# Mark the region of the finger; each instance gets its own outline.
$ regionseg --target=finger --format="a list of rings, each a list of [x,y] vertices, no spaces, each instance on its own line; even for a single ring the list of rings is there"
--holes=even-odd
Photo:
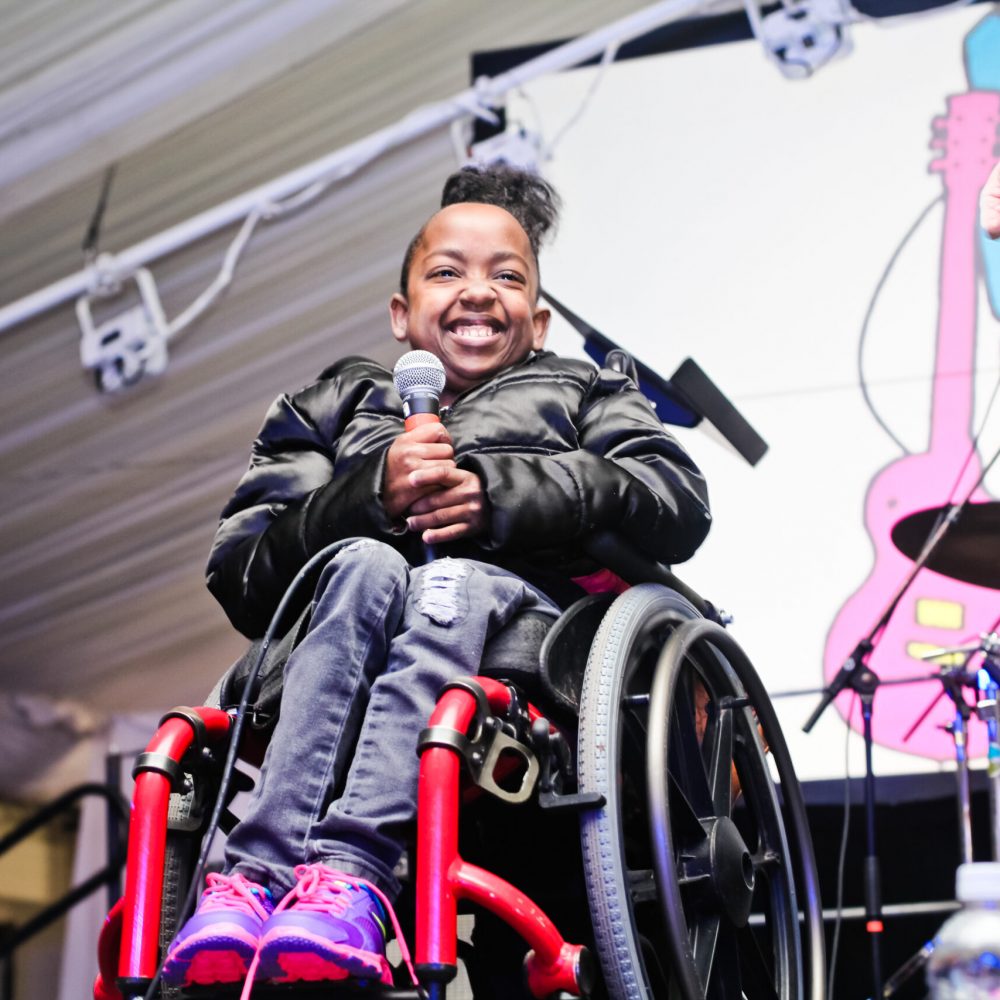
[[[416,515],[425,514],[438,510],[465,505],[475,509],[482,509],[482,499],[478,491],[472,491],[464,483],[454,487],[444,487],[433,490],[411,505],[409,513]]]
[[[473,536],[477,533],[473,525],[466,523],[457,523],[442,528],[428,529],[421,534],[421,540],[428,545],[442,544]]]
[[[450,435],[444,425],[437,421],[421,424],[409,431],[405,431],[401,437],[420,443],[446,442],[450,444],[451,440]]]
[[[453,457],[454,453],[450,444],[444,443],[422,444],[413,446],[405,452],[406,459],[411,460],[415,459],[421,462],[445,462],[454,465]]]
[[[436,509],[422,514],[410,514],[406,520],[408,529],[413,532],[420,532],[430,529],[436,529],[446,527],[458,523],[468,523],[473,517],[475,512],[471,511],[466,505],[456,505],[440,509]]]
[[[464,480],[464,474],[452,463],[443,463],[427,464],[409,473],[408,481],[411,486],[418,489],[430,486],[447,488],[457,486]]]

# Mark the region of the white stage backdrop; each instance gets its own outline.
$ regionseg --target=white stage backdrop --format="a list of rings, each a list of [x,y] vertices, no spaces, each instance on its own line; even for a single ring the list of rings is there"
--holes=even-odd
[[[583,115],[566,131],[543,170],[566,199],[562,230],[542,258],[543,284],[575,312],[666,376],[688,355],[702,366],[771,445],[756,469],[702,430],[677,432],[708,475],[716,521],[710,540],[680,574],[696,589],[735,615],[733,630],[774,692],[820,687],[872,625],[912,563],[889,540],[891,525],[913,511],[945,504],[954,488],[998,376],[998,323],[989,304],[1000,300],[1000,246],[980,246],[974,215],[976,194],[993,155],[1000,98],[1000,15],[982,5],[884,25],[862,24],[853,28],[854,51],[804,81],[785,80],[753,41],[617,63],[601,79]],[[1000,592],[924,571],[871,660],[883,680],[927,674],[920,651],[973,638],[1000,617]],[[876,768],[881,775],[947,768],[952,744],[938,726],[952,717],[945,698],[908,741],[903,736],[941,688],[935,681],[880,688],[875,700]],[[848,746],[852,773],[862,768],[860,739],[845,728],[848,696],[829,709],[809,736],[800,730],[818,698],[812,694],[779,699],[779,711],[802,778],[842,776]],[[574,115],[599,70],[586,68],[531,84],[509,108],[510,121],[552,136]],[[999,404],[960,483],[963,496],[1000,444]],[[560,322],[549,343],[558,351],[581,354],[580,337]],[[976,498],[1000,491],[1000,462]],[[973,721],[974,754],[985,753],[980,723]],[[1000,538],[989,538],[987,551],[1000,562]]]

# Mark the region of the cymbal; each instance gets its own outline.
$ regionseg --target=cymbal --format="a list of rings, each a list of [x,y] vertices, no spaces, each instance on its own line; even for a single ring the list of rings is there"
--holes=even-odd
[[[956,521],[949,529],[926,564],[927,568],[950,578],[993,589],[1000,589],[1000,502],[967,503]],[[919,511],[900,520],[891,531],[892,541],[900,552],[915,561],[936,525],[948,509],[944,507]]]

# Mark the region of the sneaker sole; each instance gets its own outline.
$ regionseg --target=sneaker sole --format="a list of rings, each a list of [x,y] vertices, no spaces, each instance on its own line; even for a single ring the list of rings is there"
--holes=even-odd
[[[259,951],[260,960],[255,979],[278,983],[300,981],[335,981],[349,978],[375,980],[391,986],[393,981],[390,967],[385,957],[349,946],[332,943],[329,939],[316,936],[298,930],[293,934],[286,933],[262,940]]]
[[[171,986],[209,985],[221,983],[240,983],[245,979],[257,948],[257,942],[255,938],[216,933],[212,935],[193,935],[176,948],[165,963],[162,975],[163,981]]]

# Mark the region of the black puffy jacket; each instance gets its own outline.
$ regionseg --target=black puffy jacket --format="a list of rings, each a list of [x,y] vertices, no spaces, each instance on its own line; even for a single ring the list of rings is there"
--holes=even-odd
[[[461,395],[441,415],[452,439],[457,464],[478,474],[489,501],[488,534],[473,541],[436,546],[434,554],[464,556],[503,565],[535,584],[564,606],[582,592],[569,579],[599,568],[581,552],[581,541],[592,532],[611,529],[650,557],[669,564],[691,557],[711,524],[704,479],[687,454],[665,430],[644,397],[624,375],[540,351]],[[415,564],[424,560],[418,536],[394,533],[380,501],[385,453],[403,429],[402,405],[389,372],[370,360],[352,356],[332,365],[311,385],[275,401],[253,446],[251,464],[223,512],[207,568],[208,585],[236,627],[250,638],[262,635],[285,589],[308,559],[331,541],[354,536],[374,537],[396,547]]]

